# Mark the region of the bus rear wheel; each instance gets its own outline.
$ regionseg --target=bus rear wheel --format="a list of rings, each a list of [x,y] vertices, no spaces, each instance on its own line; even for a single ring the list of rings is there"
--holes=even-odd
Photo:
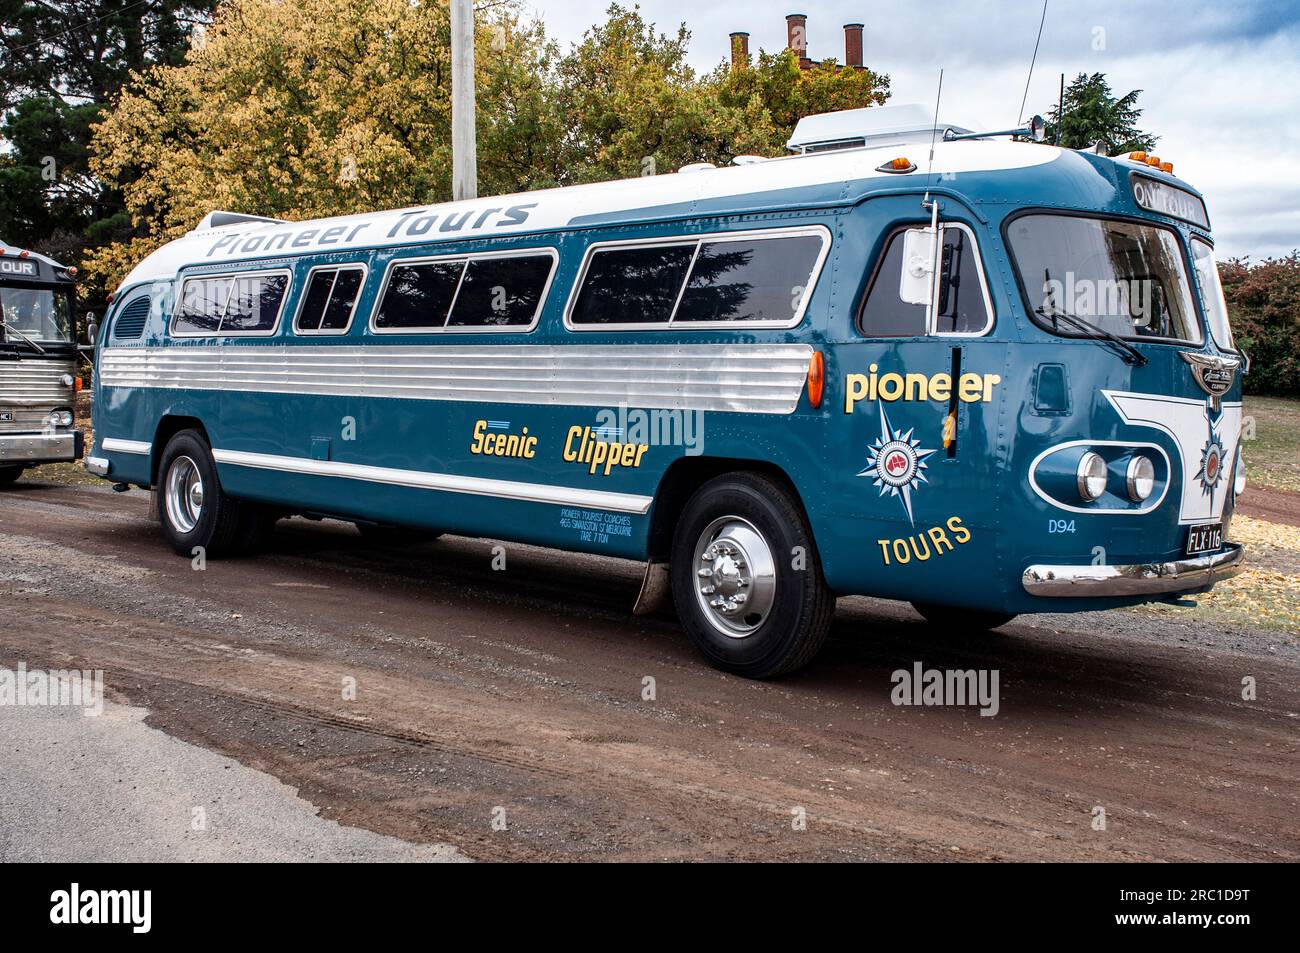
[[[0,468],[0,486],[8,485],[17,481],[25,469],[20,466],[5,466]]]
[[[673,540],[670,570],[674,599],[681,623],[697,648],[715,667],[746,677],[760,679],[788,674],[807,665],[822,646],[833,618],[835,601],[825,582],[811,532],[799,503],[787,489],[762,474],[743,472],[719,477],[704,485],[690,498],[679,518]]]
[[[912,602],[913,607],[932,625],[950,629],[972,631],[988,631],[1001,627],[1016,618],[1016,614],[967,609],[930,603]]]
[[[260,515],[254,507],[228,496],[222,489],[208,442],[198,431],[186,430],[174,435],[166,446],[160,461],[158,482],[160,522],[163,534],[175,552],[192,558],[200,549],[205,556],[217,557],[234,554],[250,547],[254,541],[253,523]]]

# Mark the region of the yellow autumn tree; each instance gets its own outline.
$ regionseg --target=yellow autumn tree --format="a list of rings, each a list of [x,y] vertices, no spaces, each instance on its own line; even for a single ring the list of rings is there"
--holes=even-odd
[[[186,62],[137,74],[95,132],[92,169],[122,192],[137,237],[96,251],[87,262],[92,279],[112,288],[148,251],[185,232],[212,208],[294,219],[445,201],[450,195],[450,22],[448,0],[222,0],[211,26],[195,34]],[[699,75],[685,62],[690,32],[661,33],[634,7],[615,6],[563,55],[538,22],[524,20],[518,0],[487,0],[476,9],[476,72],[480,194],[489,195],[626,176],[671,172],[691,161],[727,162],[740,153],[779,154],[799,114],[883,102],[889,79],[867,71],[801,71],[788,55],[762,56],[753,68]]]
[[[130,242],[105,248],[90,263],[91,270],[115,281],[149,250],[191,228],[209,209],[222,208],[296,219],[432,202],[446,198],[450,190],[450,23],[446,0],[230,0],[218,8],[214,24],[195,33],[184,65],[157,68],[136,77],[95,133],[93,169],[121,189],[140,236]],[[485,194],[555,184],[547,162],[524,156],[513,146],[521,139],[556,141],[554,113],[544,91],[552,54],[537,25],[521,23],[512,6],[498,5],[479,19],[476,47],[480,109],[481,185]]]

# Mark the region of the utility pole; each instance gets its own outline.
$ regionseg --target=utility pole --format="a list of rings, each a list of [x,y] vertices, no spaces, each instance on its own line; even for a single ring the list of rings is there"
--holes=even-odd
[[[453,174],[453,201],[477,198],[477,172],[473,0],[451,0],[452,126]]]

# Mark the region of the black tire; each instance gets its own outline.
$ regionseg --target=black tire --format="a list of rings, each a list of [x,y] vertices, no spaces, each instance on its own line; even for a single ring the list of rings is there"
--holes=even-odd
[[[715,667],[749,678],[762,679],[788,674],[809,664],[824,642],[834,615],[835,599],[825,583],[812,533],[800,505],[791,492],[767,476],[748,471],[718,477],[703,486],[690,498],[679,517],[673,538],[670,571],[674,599],[680,621],[693,643]],[[773,579],[769,587],[762,583],[763,546],[770,553]],[[706,587],[718,579],[729,585],[715,587],[713,594],[701,593],[699,578]],[[745,613],[745,609],[763,609],[765,591],[772,593],[766,611]],[[704,603],[720,598],[725,605],[710,609]],[[745,591],[747,600],[735,606],[734,596]],[[797,547],[801,548],[800,568],[795,568]],[[715,575],[703,577],[703,568]]]
[[[0,468],[0,486],[10,485],[19,479],[25,468],[20,466],[5,466]]]
[[[158,469],[158,512],[163,535],[177,554],[192,558],[196,547],[201,547],[209,558],[238,553],[241,544],[249,541],[249,510],[239,501],[226,495],[222,489],[207,440],[198,431],[186,430],[174,435],[164,449]],[[186,473],[184,460],[193,466],[200,481],[201,495],[197,511],[185,502],[189,495],[176,492],[175,483]],[[173,501],[180,509],[174,511],[170,505]]]
[[[434,541],[443,535],[442,532],[383,524],[356,522],[355,527],[366,542],[378,546],[410,546]]]
[[[913,602],[913,606],[931,625],[961,631],[985,632],[1001,627],[1016,618],[1016,614],[976,610],[927,603]]]

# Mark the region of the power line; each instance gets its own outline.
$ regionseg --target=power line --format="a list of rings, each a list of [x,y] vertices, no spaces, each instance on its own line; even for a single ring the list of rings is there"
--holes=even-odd
[[[136,1],[118,10],[86,21],[56,33],[51,34],[17,48],[12,48],[9,52],[13,54],[21,53],[30,49],[115,16],[119,16],[136,7],[153,2],[153,0],[134,0]]]
[[[1048,0],[1044,0],[1043,8],[1034,49],[1021,106],[1019,112],[1016,124],[1018,128],[1023,120],[1023,115],[1034,68],[1043,30],[1048,3]]]

